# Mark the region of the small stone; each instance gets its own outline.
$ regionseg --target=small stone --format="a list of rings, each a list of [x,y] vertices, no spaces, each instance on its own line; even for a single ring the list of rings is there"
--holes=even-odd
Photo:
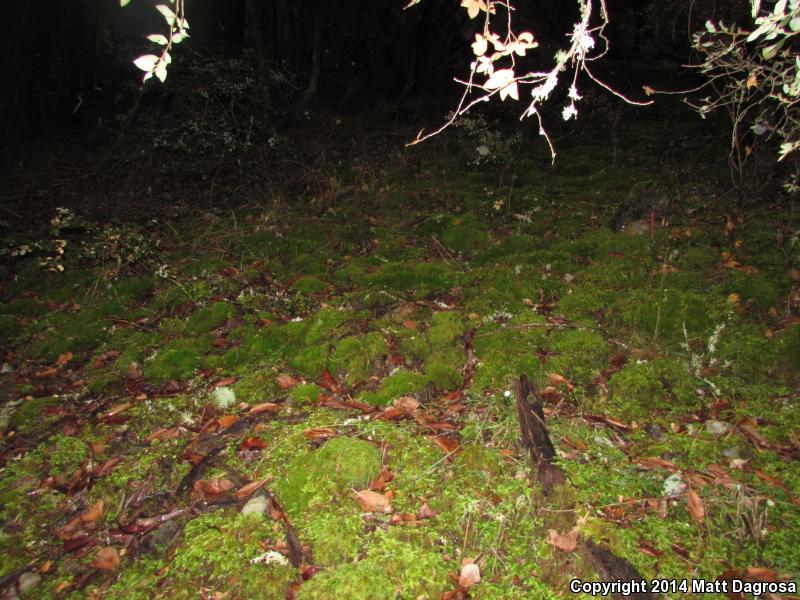
[[[267,497],[263,494],[259,494],[250,498],[245,504],[241,510],[241,514],[246,515],[253,514],[260,515],[265,513],[268,507],[269,502]]]
[[[706,431],[710,434],[715,436],[719,436],[724,435],[729,432],[731,428],[730,424],[723,421],[712,420],[706,422],[705,425]]]

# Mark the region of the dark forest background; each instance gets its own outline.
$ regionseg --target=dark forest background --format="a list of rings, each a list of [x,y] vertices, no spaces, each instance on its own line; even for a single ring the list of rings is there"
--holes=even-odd
[[[452,0],[427,0],[406,11],[401,0],[328,2],[309,0],[187,0],[186,7],[192,38],[175,48],[172,78],[165,87],[151,81],[144,94],[156,96],[166,105],[181,93],[181,85],[199,85],[205,79],[232,76],[230,60],[242,60],[253,80],[249,98],[260,110],[275,111],[319,101],[340,108],[380,100],[397,103],[416,95],[447,95],[459,92],[452,77],[465,75],[471,56],[468,48],[477,24]],[[135,0],[123,9],[116,0],[15,0],[0,7],[3,82],[0,103],[4,129],[25,136],[40,135],[71,124],[130,109],[137,101],[141,74],[130,61],[151,48],[144,35],[163,30],[162,18],[153,8],[156,0]],[[678,65],[690,62],[690,32],[701,28],[706,19],[744,20],[750,7],[746,1],[612,0],[608,5],[611,16],[609,60]],[[540,41],[540,48],[534,55],[549,60],[577,16],[577,3],[557,0],[518,3],[515,14],[517,30],[532,30]],[[181,69],[199,62],[198,56],[219,61],[208,73],[194,73],[194,79],[181,79]],[[611,83],[640,89],[641,83],[624,81],[623,69]]]

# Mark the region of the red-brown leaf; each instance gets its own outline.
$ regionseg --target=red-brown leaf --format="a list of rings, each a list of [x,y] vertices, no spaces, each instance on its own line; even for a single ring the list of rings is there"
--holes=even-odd
[[[695,491],[690,488],[687,492],[686,498],[687,502],[687,508],[694,519],[700,524],[704,523],[705,515],[705,511],[703,501]]]
[[[549,530],[548,535],[547,543],[553,546],[563,552],[570,553],[575,551],[577,547],[578,531],[576,528],[565,534],[561,534],[554,530],[553,529]]]
[[[244,485],[236,491],[234,495],[238,499],[243,499],[248,497],[263,486],[267,481],[265,478],[260,480],[256,480]]]
[[[277,377],[277,383],[281,389],[289,389],[295,386],[300,382],[291,375],[287,374],[282,374]]]
[[[280,410],[280,405],[273,403],[268,402],[252,406],[248,412],[251,415],[255,415],[260,414],[266,412],[275,413]]]
[[[118,552],[116,548],[109,546],[100,549],[93,560],[92,565],[100,570],[109,571],[115,570],[119,567],[121,560]]]
[[[211,480],[198,480],[193,487],[192,497],[199,499],[208,499],[217,498],[225,495],[235,486],[232,481],[222,478],[216,478]]]
[[[378,512],[387,514],[393,511],[389,498],[385,495],[371,490],[355,491],[354,496],[356,500],[366,512]]]

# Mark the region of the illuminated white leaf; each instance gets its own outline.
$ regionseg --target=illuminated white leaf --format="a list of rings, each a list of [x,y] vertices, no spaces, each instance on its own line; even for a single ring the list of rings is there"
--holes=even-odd
[[[179,32],[174,34],[172,39],[173,43],[180,43],[182,41],[190,36],[187,33],[183,32]]]
[[[163,83],[165,80],[167,76],[167,70],[166,65],[162,63],[159,66],[155,71],[155,76]]]
[[[154,69],[159,60],[158,56],[150,54],[141,56],[133,61],[134,65],[141,70],[149,73]]]
[[[480,11],[480,5],[478,0],[462,0],[461,7],[465,7],[471,20],[477,17]]]
[[[130,0],[120,0],[120,7],[124,7],[123,8],[129,4],[130,2]]]
[[[488,44],[486,39],[480,34],[476,34],[476,39],[472,46],[473,51],[476,56],[481,56],[485,54],[488,48]]]
[[[514,82],[501,89],[499,93],[501,100],[505,100],[506,97],[510,97],[515,100],[519,100],[518,86],[516,82]]]
[[[512,69],[499,69],[501,70],[494,71],[484,85],[485,88],[490,90],[504,88],[514,80],[514,73]]]
[[[174,24],[176,19],[175,13],[173,12],[171,8],[166,5],[160,4],[155,7],[164,17],[166,21],[170,26]]]
[[[160,34],[152,34],[147,36],[147,39],[152,42],[156,43],[160,45],[165,45],[168,43],[168,39],[164,35]]]

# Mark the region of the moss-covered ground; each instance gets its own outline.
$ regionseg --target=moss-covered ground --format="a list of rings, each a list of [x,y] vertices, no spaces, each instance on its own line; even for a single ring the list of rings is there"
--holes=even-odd
[[[429,158],[376,171],[343,199],[185,217],[171,224],[171,243],[163,248],[169,276],[119,275],[115,279],[66,258],[64,273],[43,272],[34,263],[16,262],[0,302],[0,577],[37,582],[27,594],[37,598],[457,598],[462,560],[476,561],[482,579],[467,592],[473,598],[568,598],[570,579],[598,580],[591,564],[548,543],[549,529],[565,534],[576,522],[580,536],[602,542],[649,579],[743,577],[753,580],[800,579],[800,336],[797,250],[775,238],[776,225],[799,227],[777,204],[768,210],[733,206],[707,174],[722,164],[680,165],[681,176],[670,175],[639,137],[612,162],[604,138],[564,146],[554,168],[540,148],[516,156],[514,185],[500,184],[494,167],[468,167],[429,149]],[[522,447],[511,385],[524,372],[543,392],[548,429],[569,482],[558,499],[539,493]],[[609,229],[615,209],[645,179],[673,199],[662,228],[629,236]],[[301,561],[292,550],[288,522],[300,543]],[[243,487],[256,480],[264,484],[257,492]]]

